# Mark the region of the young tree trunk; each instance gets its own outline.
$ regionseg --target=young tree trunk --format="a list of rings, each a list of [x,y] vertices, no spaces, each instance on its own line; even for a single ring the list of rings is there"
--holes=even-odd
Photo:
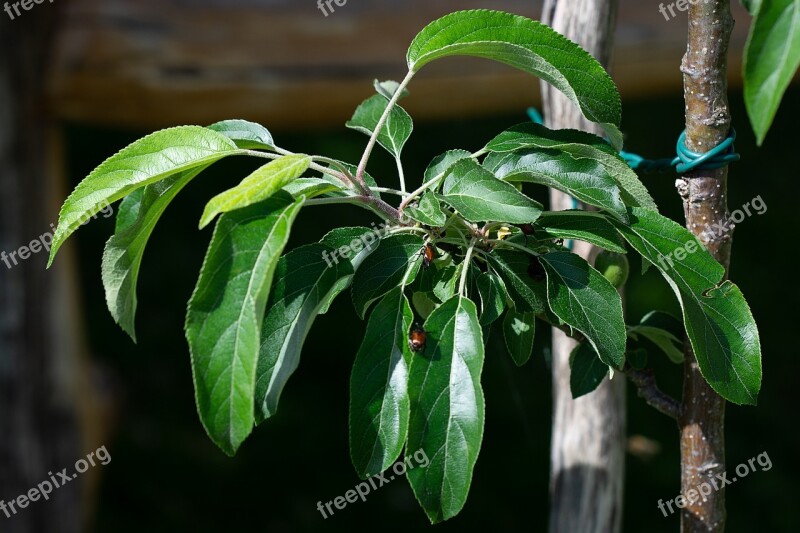
[[[727,93],[727,51],[733,23],[729,0],[712,0],[690,4],[688,16],[689,20],[688,47],[681,66],[683,72],[686,108],[686,145],[690,150],[702,153],[712,149],[727,137],[731,124]],[[712,390],[700,373],[698,365],[687,341],[682,408],[679,424],[681,433],[682,495],[708,481],[709,483],[725,470],[724,415],[726,402]],[[728,270],[731,250],[732,230],[721,234],[711,230],[716,223],[724,224],[727,219],[727,167],[716,170],[701,170],[688,173],[677,180],[676,185],[683,201],[687,228],[696,235],[716,259]],[[707,501],[687,505],[681,512],[681,525],[683,533],[722,532],[725,528],[725,490],[710,493]]]
[[[577,400],[571,399],[569,357],[576,343],[554,328],[552,347],[554,402],[551,449],[551,504],[550,533],[613,533],[621,530],[624,475],[625,438],[626,434],[625,379],[620,374],[612,381],[606,380],[596,391]],[[580,45],[605,65],[609,62],[616,16],[617,0],[546,0],[542,20],[556,30]],[[595,125],[585,120],[576,106],[558,91],[542,82],[543,104],[547,125],[552,128],[575,128],[603,135]],[[572,209],[572,199],[557,191],[551,191],[551,210]],[[594,247],[576,241],[573,251],[592,261],[598,252]]]

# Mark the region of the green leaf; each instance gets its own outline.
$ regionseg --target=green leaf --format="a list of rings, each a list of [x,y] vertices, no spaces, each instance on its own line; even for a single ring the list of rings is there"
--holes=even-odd
[[[545,212],[536,222],[536,240],[551,239],[571,239],[583,241],[608,250],[620,253],[626,253],[623,242],[615,228],[602,214],[583,210],[567,210],[569,211]]]
[[[380,239],[380,230],[363,227],[345,227],[337,228],[326,234],[320,242],[328,246],[334,250],[329,258],[325,258],[332,264],[337,263],[342,260],[350,261],[353,273],[357,270],[369,254],[376,250]],[[320,310],[318,314],[326,314],[335,298],[350,286],[352,282],[353,274],[339,280],[334,289]]]
[[[282,188],[296,198],[304,195],[308,199],[314,198],[321,195],[336,191],[342,191],[346,189],[342,183],[333,183],[327,180],[320,178],[297,178]]]
[[[377,139],[378,143],[382,146],[396,158],[400,157],[403,147],[413,131],[413,121],[406,111],[396,104],[392,109],[386,123],[381,130]],[[347,127],[365,133],[368,137],[372,135],[388,105],[387,99],[380,95],[375,95],[362,103],[356,110],[352,118],[346,125]]]
[[[498,221],[513,223],[530,223],[536,220],[542,212],[542,205],[529,198],[508,183],[498,179],[472,159],[464,159],[451,166],[444,181],[441,199],[461,214],[466,219],[473,222]]]
[[[199,126],[185,126],[160,131],[140,139],[109,158],[85,178],[65,201],[60,213],[58,226],[53,239],[48,266],[51,264],[62,244],[81,224],[106,206],[145,186],[181,172],[208,165],[227,156],[242,153],[231,140],[218,133]]]
[[[507,311],[503,323],[503,332],[506,346],[512,358],[517,366],[523,366],[531,357],[533,350],[535,335],[535,314],[531,313],[518,313],[512,308]]]
[[[603,275],[598,272],[579,256],[566,252],[552,252],[539,257],[547,270],[548,286],[548,302],[554,314],[566,324],[581,332],[587,339],[605,364],[621,369],[623,364],[627,336],[624,321],[621,297],[616,290]]]
[[[384,471],[392,465],[401,453],[407,437],[410,411],[410,403],[408,393],[408,365],[412,359],[408,338],[414,316],[401,287],[390,291],[376,306],[370,317],[364,339],[358,351],[352,372],[350,384],[350,448],[352,461],[359,476],[363,479]]]
[[[382,81],[375,79],[373,83],[376,92],[388,100],[392,99],[394,95],[400,87],[400,83],[392,80]],[[398,100],[405,98],[409,95],[409,91],[404,88]]]
[[[628,334],[635,338],[640,335],[650,341],[663,351],[672,362],[678,364],[684,362],[684,355],[681,349],[681,341],[670,332],[660,328],[650,326],[640,325],[629,329]]]
[[[463,263],[458,265],[449,265],[443,268],[437,269],[433,279],[433,293],[440,302],[445,302],[454,296],[458,288],[463,267]]]
[[[759,146],[763,142],[778,110],[780,103],[800,64],[800,0],[762,0],[757,10],[745,48],[743,70],[745,103]]]
[[[639,325],[628,328],[628,335],[638,340],[638,332],[667,355],[670,360],[677,364],[684,362],[684,343],[682,339],[684,331],[682,321],[669,313],[656,311],[652,311],[641,319]]]
[[[450,150],[434,158],[425,170],[424,177],[424,181],[427,182],[440,175],[444,174],[456,163],[464,159],[468,159],[472,157],[471,153],[465,150]]]
[[[404,234],[397,234],[382,239],[377,249],[368,256],[356,272],[353,279],[352,298],[357,313],[363,319],[370,304],[379,299],[401,283],[406,277],[406,285],[410,285],[416,277],[422,262],[421,251],[425,243],[418,235]]]
[[[618,185],[598,162],[587,159],[574,159],[568,154],[555,151],[538,149],[529,151],[489,154],[484,161],[484,167],[498,178],[510,182],[527,182],[540,184],[564,192],[586,204],[593,205],[607,210],[622,220],[626,219],[627,214]]]
[[[441,208],[439,201],[432,192],[425,192],[420,200],[418,207],[407,207],[403,212],[414,220],[428,226],[435,227],[440,227],[445,225],[447,219]]]
[[[761,350],[758,330],[748,305],[738,287],[730,281],[724,280],[724,269],[708,252],[701,248],[694,235],[678,224],[654,212],[635,207],[631,212],[631,226],[615,223],[623,236],[644,258],[656,266],[672,287],[682,306],[685,327],[702,374],[714,390],[727,400],[737,404],[756,404],[761,382]],[[674,252],[681,248],[686,254],[684,259],[678,260]],[[688,253],[692,248],[696,252]]]
[[[487,256],[490,263],[503,280],[509,296],[517,311],[522,312],[543,313],[546,309],[547,292],[543,267],[539,267],[543,276],[538,281],[531,277],[532,266],[537,260],[531,254],[501,250],[496,250]]]
[[[139,271],[145,248],[154,228],[169,204],[190,181],[207,167],[201,166],[139,189],[125,198],[119,207],[115,234],[108,240],[104,250],[102,264],[102,277],[108,309],[116,322],[135,341],[135,317],[137,305],[136,291]]]
[[[465,504],[482,440],[484,421],[484,399],[480,381],[484,358],[484,347],[475,304],[466,298],[455,296],[436,309],[426,321],[424,327],[428,336],[425,350],[412,359],[409,377],[409,392],[411,399],[411,412],[406,456],[411,457],[421,449],[430,460],[427,467],[408,470],[407,476],[415,495],[431,521],[435,523],[454,517]]]
[[[532,122],[528,122],[513,127],[500,134],[487,145],[486,149],[497,154],[525,151],[544,150],[548,153],[553,150],[563,154],[568,154],[572,159],[589,162],[589,169],[600,165],[603,170],[597,169],[599,174],[614,180],[621,192],[622,200],[629,206],[645,207],[658,211],[657,206],[637,175],[611,145],[603,139],[590,133],[570,129],[552,130]],[[541,172],[548,168],[547,159],[530,157],[534,170]],[[505,157],[493,156],[495,161],[509,161]],[[569,159],[559,158],[568,163]]]
[[[480,57],[498,61],[535,75],[551,84],[563,93],[580,108],[585,117],[604,126],[615,139],[622,139],[618,127],[621,120],[621,106],[619,94],[612,79],[598,62],[582,48],[545,25],[527,18],[499,11],[481,10],[454,12],[431,23],[416,36],[408,51],[407,58],[409,69],[415,72],[437,58],[460,55]]]
[[[271,133],[265,128],[262,125],[244,120],[236,119],[222,121],[208,126],[208,129],[218,132],[232,140],[239,148],[246,149],[262,149],[275,150],[275,144]]]
[[[579,398],[596,390],[609,373],[609,366],[602,362],[595,351],[589,343],[580,343],[573,350],[570,356],[570,387],[573,399]]]
[[[476,280],[477,287],[481,300],[481,307],[480,324],[485,327],[497,320],[502,314],[506,307],[507,292],[502,280],[498,275],[492,272],[480,273]]]
[[[312,161],[309,156],[301,155],[287,155],[266,164],[255,171],[247,177],[238,185],[217,195],[207,203],[199,225],[200,229],[204,228],[219,214],[229,212],[255,204],[271,196],[276,192],[303,174],[309,167]]]
[[[291,226],[302,205],[303,199],[295,200],[287,193],[279,193],[263,202],[223,215],[216,225],[197,285],[189,303],[186,321],[186,335],[190,348],[198,411],[202,422],[211,439],[227,454],[233,455],[252,430],[254,423],[256,373],[260,344],[260,331],[276,265],[288,240]]]
[[[350,261],[343,261],[330,265],[324,254],[330,254],[332,249],[322,244],[315,243],[298,248],[281,258],[275,270],[275,282],[261,330],[261,341],[256,378],[256,396],[258,403],[255,422],[259,423],[275,414],[281,394],[288,380],[298,366],[303,343],[319,311],[340,280],[353,273]]]
[[[413,307],[416,312],[423,320],[427,319],[434,310],[438,307],[438,303],[431,298],[426,292],[414,292],[412,298]]]

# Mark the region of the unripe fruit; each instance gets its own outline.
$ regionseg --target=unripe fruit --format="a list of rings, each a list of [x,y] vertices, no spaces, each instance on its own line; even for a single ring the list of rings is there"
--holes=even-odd
[[[629,273],[629,263],[627,257],[623,254],[603,250],[597,257],[595,264],[595,268],[616,288],[620,288],[626,283]]]

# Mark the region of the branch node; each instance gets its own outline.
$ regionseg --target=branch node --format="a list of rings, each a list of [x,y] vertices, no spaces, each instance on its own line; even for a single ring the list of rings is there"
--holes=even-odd
[[[664,414],[677,421],[681,413],[681,408],[679,402],[659,389],[656,382],[654,373],[651,369],[637,370],[627,365],[624,372],[628,377],[637,387],[639,397],[643,398],[649,405]]]

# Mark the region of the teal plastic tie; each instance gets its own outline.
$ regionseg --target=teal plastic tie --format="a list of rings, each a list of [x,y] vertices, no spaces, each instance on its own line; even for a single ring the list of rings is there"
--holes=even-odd
[[[645,173],[653,173],[667,171],[673,168],[679,174],[684,174],[694,170],[712,170],[721,168],[733,162],[740,160],[741,156],[735,150],[736,131],[732,127],[725,140],[708,152],[698,153],[690,150],[685,146],[686,136],[685,129],[679,137],[676,147],[677,156],[673,158],[655,159],[646,159],[635,153],[620,151],[620,155],[632,169]],[[531,121],[538,124],[543,124],[543,118],[540,112],[534,107],[527,108],[527,113]]]
[[[677,157],[673,160],[673,164],[679,174],[684,174],[693,170],[712,170],[722,168],[733,162],[740,160],[740,154],[736,153],[734,145],[736,137],[736,130],[733,127],[725,140],[711,150],[701,154],[690,150],[685,146],[686,134],[685,129],[681,134],[677,143]]]
[[[740,154],[736,153],[734,145],[736,134],[735,129],[731,128],[730,133],[724,141],[708,152],[700,153],[689,150],[685,145],[686,137],[685,129],[680,135],[676,146],[677,156],[672,159],[666,159],[648,160],[634,153],[626,152],[620,152],[620,156],[627,162],[632,169],[646,173],[661,172],[674,168],[678,174],[684,174],[694,170],[710,170],[722,168],[732,162],[740,160]]]
[[[544,120],[542,115],[536,107],[530,107],[527,109],[527,113],[531,121],[539,125],[543,125]]]

